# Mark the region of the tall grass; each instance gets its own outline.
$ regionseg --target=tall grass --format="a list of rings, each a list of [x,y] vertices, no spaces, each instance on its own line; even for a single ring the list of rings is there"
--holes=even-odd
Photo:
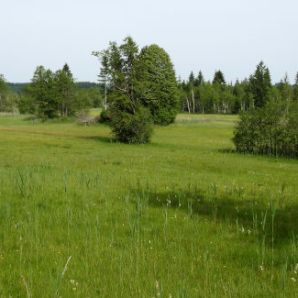
[[[298,293],[298,208],[297,161],[231,153],[232,146],[231,139],[235,119],[213,117],[203,122],[199,115],[197,120],[180,122],[169,127],[156,128],[152,144],[142,146],[118,144],[111,139],[108,126],[96,126],[84,127],[69,123],[34,123],[17,118],[0,118],[0,266],[0,297],[7,297],[296,297]]]

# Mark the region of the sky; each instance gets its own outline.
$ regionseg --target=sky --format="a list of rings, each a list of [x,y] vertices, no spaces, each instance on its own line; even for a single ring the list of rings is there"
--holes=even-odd
[[[174,0],[111,0],[107,1],[95,0],[0,0],[0,72],[11,82],[26,82],[30,80],[37,65],[42,65],[53,70],[57,70],[68,63],[77,81],[96,81],[100,66],[99,61],[91,55],[92,51],[105,49],[110,41],[120,42],[129,34],[141,47],[154,43],[164,48],[170,55],[178,77],[185,79],[192,70],[196,75],[201,69],[206,79],[212,79],[214,72],[218,69],[222,70],[228,82],[243,79],[253,73],[258,63],[263,60],[270,70],[273,82],[278,82],[287,73],[292,83],[298,70],[298,0],[292,0]]]

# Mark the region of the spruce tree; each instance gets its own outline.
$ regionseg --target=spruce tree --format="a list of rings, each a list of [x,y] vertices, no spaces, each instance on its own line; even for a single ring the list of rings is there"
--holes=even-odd
[[[215,72],[214,77],[212,83],[215,84],[222,85],[226,84],[225,78],[224,77],[224,73],[223,75],[222,71],[219,70]]]
[[[107,94],[107,107],[102,116],[108,114],[113,133],[118,141],[126,143],[145,143],[149,142],[152,132],[151,124],[152,122],[152,117],[149,110],[144,107],[136,91],[138,85],[136,71],[136,65],[139,52],[138,46],[131,37],[127,37],[120,46],[114,42],[110,43],[110,46],[105,50],[101,52],[94,52],[93,54],[101,59],[101,70],[100,75],[105,82]]]
[[[138,59],[136,70],[137,78],[137,88],[138,96],[145,107],[148,107],[152,114],[154,123],[162,125],[167,125],[174,122],[179,109],[179,105],[178,88],[174,68],[169,56],[164,49],[161,48],[157,45],[153,44],[142,49]]]
[[[203,71],[199,71],[199,73],[195,81],[195,86],[197,86],[197,87],[203,84],[204,82],[204,78],[202,72]]]
[[[257,65],[257,67],[255,72],[250,78],[250,89],[253,96],[254,104],[255,107],[263,107],[269,101],[271,94],[272,85],[271,82],[271,78],[269,70],[262,61]]]
[[[57,71],[55,75],[55,95],[59,104],[60,115],[64,117],[66,117],[70,115],[73,115],[77,108],[77,106],[76,108],[77,102],[75,92],[75,84],[73,76],[68,64],[65,64],[62,69]]]

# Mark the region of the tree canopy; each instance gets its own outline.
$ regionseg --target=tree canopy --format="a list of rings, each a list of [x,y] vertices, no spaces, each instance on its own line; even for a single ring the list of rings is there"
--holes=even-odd
[[[104,82],[107,90],[108,107],[108,111],[111,116],[111,125],[117,139],[124,142],[131,143],[144,143],[149,141],[152,130],[149,128],[152,122],[157,124],[166,125],[173,122],[179,109],[179,102],[177,84],[174,70],[169,56],[163,49],[156,45],[145,46],[141,51],[131,37],[126,37],[121,45],[111,42],[108,48],[100,52],[94,52],[93,54],[101,59],[101,67],[100,76]],[[138,128],[136,131],[133,126]]]

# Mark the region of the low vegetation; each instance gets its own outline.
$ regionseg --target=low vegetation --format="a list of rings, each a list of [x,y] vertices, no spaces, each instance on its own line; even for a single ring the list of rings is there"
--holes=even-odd
[[[0,132],[1,136],[0,183],[0,297],[7,297],[298,297],[298,249],[297,160],[262,156],[244,155],[233,152],[234,147],[231,139],[238,116],[206,115],[179,115],[174,125],[156,127],[151,144],[143,145],[128,145],[115,142],[107,125],[81,126],[69,121],[34,122],[26,117],[6,114],[0,117]]]
[[[240,121],[235,130],[234,141],[237,151],[246,153],[263,154],[278,156],[298,157],[298,101],[288,103],[284,102],[273,101],[266,104],[265,107],[257,109],[252,109],[249,111],[241,114]]]

